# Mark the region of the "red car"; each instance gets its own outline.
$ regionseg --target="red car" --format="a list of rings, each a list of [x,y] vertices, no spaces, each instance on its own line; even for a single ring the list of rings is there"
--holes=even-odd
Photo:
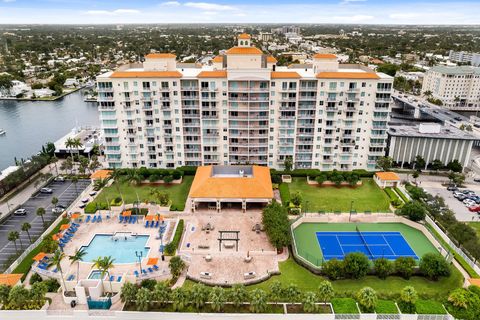
[[[475,212],[480,212],[480,207],[478,204],[477,206],[473,206],[468,208],[470,210],[468,211]]]

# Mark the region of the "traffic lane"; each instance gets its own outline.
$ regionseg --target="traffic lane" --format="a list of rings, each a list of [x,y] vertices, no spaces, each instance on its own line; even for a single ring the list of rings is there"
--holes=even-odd
[[[449,191],[444,187],[443,188],[425,187],[424,189],[428,192],[433,195],[437,195],[441,197],[445,200],[445,204],[453,211],[457,220],[466,222],[471,221],[478,221],[480,216],[476,213],[470,212],[466,206],[460,201],[453,197],[453,192]]]

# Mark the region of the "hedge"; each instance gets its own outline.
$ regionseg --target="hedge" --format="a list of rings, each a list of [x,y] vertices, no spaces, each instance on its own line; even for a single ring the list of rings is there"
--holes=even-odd
[[[317,169],[296,169],[292,171],[288,172],[284,171],[278,171],[275,169],[270,169],[271,176],[278,175],[290,175],[293,177],[309,177],[313,180],[321,174],[329,174],[334,171],[321,171]],[[355,169],[357,170],[347,171],[349,173],[356,174],[360,178],[372,178],[376,172],[372,171],[367,171],[363,169]],[[346,173],[343,171],[337,171],[340,173]]]
[[[109,208],[108,204],[105,202],[91,202],[87,204],[84,210],[85,213],[87,214],[91,214],[96,213],[97,210],[108,210]]]
[[[281,200],[283,205],[287,206],[290,202],[290,194],[289,187],[287,183],[282,183],[279,185],[279,189]]]
[[[396,192],[404,202],[405,203],[411,202],[409,200],[404,194],[398,187],[395,187],[394,189]]]
[[[173,239],[170,243],[165,246],[165,255],[173,256],[178,248],[183,233],[184,225],[184,220],[180,219],[176,229],[175,234]]]

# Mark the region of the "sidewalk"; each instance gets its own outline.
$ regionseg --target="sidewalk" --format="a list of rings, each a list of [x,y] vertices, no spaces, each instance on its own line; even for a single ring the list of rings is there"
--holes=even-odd
[[[41,188],[41,184],[35,186],[35,181],[39,178],[33,180],[22,190],[8,200],[0,200],[0,220],[7,216],[11,210],[27,201],[33,194]],[[56,174],[55,164],[49,164],[40,171],[41,173],[46,174],[50,173],[54,175]],[[57,162],[57,168],[61,167],[60,166],[60,161]],[[15,189],[10,192],[14,192]]]

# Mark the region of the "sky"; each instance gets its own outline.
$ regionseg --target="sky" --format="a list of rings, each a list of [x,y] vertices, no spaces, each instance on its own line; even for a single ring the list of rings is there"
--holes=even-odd
[[[365,24],[428,24],[439,25],[458,24],[465,25],[480,24],[480,0],[423,0],[419,1],[413,0],[329,0],[325,1],[301,0],[209,0],[202,1],[188,0],[183,1],[179,0],[151,1],[139,0],[0,0],[0,24],[96,24],[159,23],[300,23]]]

